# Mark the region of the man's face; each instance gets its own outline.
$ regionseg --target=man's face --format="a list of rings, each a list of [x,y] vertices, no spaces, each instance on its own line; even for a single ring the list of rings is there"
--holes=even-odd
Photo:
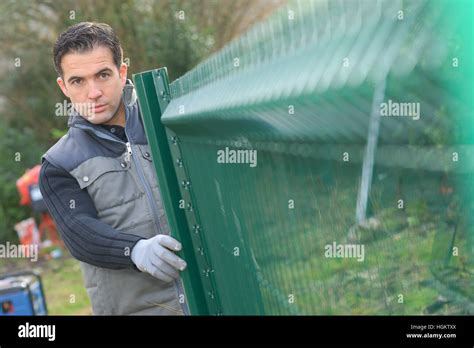
[[[100,46],[95,46],[92,50],[83,52],[72,52],[62,56],[61,65],[63,73],[63,77],[56,80],[64,94],[71,99],[75,109],[90,122],[96,124],[104,124],[111,120],[119,109],[123,88],[126,82],[127,67],[126,64],[122,64],[119,70],[114,63],[112,53],[108,47]]]

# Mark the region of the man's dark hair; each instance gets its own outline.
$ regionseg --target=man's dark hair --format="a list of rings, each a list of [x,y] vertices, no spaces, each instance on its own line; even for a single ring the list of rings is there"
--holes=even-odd
[[[96,46],[104,46],[110,48],[115,64],[119,69],[122,61],[123,52],[118,38],[112,28],[108,25],[104,23],[86,22],[81,22],[70,27],[65,31],[60,34],[54,46],[53,50],[54,62],[55,68],[59,76],[63,75],[61,64],[62,57],[67,54],[73,52],[84,52],[92,50]]]

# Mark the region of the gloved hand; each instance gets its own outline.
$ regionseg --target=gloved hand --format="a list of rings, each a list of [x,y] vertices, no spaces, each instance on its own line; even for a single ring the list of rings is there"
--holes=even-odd
[[[175,255],[173,251],[179,251],[182,247],[180,242],[170,236],[161,234],[151,238],[138,241],[132,249],[131,258],[139,270],[146,272],[157,278],[166,282],[170,282],[179,278],[178,270],[183,271],[187,266],[185,261],[176,255]]]

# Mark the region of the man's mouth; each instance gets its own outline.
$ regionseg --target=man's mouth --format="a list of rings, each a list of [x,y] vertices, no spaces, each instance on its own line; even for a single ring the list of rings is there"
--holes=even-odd
[[[95,104],[93,111],[94,109],[94,113],[99,113],[105,111],[105,110],[107,106],[107,104],[97,104],[96,106]]]

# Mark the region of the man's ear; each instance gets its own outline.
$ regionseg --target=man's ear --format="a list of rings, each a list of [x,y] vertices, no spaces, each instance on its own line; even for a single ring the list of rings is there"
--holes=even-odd
[[[65,84],[62,78],[60,77],[58,77],[57,80],[56,80],[63,93],[66,97],[69,97],[68,92],[66,88]]]
[[[121,79],[122,85],[123,86],[125,86],[127,78],[127,68],[128,68],[126,64],[124,63],[122,63],[119,70],[119,74]]]

